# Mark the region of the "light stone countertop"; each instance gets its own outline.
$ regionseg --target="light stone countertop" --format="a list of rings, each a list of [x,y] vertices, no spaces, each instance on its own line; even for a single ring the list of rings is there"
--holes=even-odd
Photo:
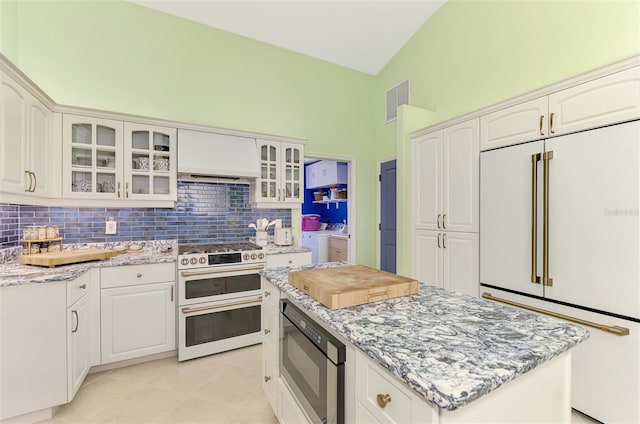
[[[425,399],[446,410],[455,410],[491,392],[506,383],[570,349],[588,338],[590,334],[579,326],[437,287],[420,283],[418,294],[335,310],[327,308],[288,283],[288,271],[350,265],[344,261],[324,264],[266,269],[260,273],[314,319],[355,346]]]
[[[57,266],[53,268],[21,264],[14,260],[0,264],[0,287],[36,283],[46,283],[73,280],[92,268],[99,267],[158,263],[176,261],[177,257],[177,240],[168,240],[166,241],[155,241],[141,242],[145,245],[140,253],[131,253],[121,254],[109,259]],[[90,244],[76,244],[64,245],[64,251],[85,248],[93,248],[112,249],[120,243],[92,243]],[[167,248],[172,248],[169,252],[163,253]]]
[[[270,244],[263,247],[263,251],[268,255],[281,254],[289,254],[296,253],[311,252],[312,250],[311,248],[303,246],[297,246],[293,245],[289,246],[279,246],[274,244]]]

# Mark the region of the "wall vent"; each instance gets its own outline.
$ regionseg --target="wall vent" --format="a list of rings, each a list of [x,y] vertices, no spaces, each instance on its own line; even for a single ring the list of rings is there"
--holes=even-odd
[[[410,105],[410,80],[407,79],[386,91],[386,106],[385,111],[386,117],[385,122],[387,123],[393,121],[397,118],[397,107],[401,105]]]

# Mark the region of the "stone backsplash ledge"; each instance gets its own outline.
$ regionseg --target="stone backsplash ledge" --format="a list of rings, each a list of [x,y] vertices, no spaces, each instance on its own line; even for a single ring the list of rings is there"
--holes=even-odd
[[[6,248],[20,245],[23,226],[57,224],[65,243],[87,243],[124,242],[140,240],[176,240],[180,243],[209,243],[233,241],[245,241],[256,233],[246,226],[259,218],[282,219],[284,226],[291,226],[291,211],[287,209],[255,209],[250,206],[249,185],[238,184],[191,182],[180,182],[178,184],[178,198],[175,208],[77,208],[30,206],[0,203],[0,248]],[[117,222],[117,235],[105,235],[105,221],[112,216]]]

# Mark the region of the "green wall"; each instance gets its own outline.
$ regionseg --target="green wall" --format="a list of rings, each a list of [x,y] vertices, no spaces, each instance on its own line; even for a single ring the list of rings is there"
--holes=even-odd
[[[411,199],[413,186],[410,174],[411,161],[408,137],[401,135],[414,130],[418,121],[425,127],[621,59],[640,53],[640,1],[469,1],[449,0],[414,35],[376,77],[374,123],[379,158],[397,154],[398,177],[398,198]],[[411,103],[414,108],[424,109],[424,113],[411,112],[412,120],[409,125],[400,119],[392,124],[384,124],[384,94],[386,90],[406,78],[411,78]],[[413,226],[410,201],[399,203],[398,219],[398,272],[407,275],[413,274],[411,235]]]
[[[409,134],[415,130],[640,52],[640,1],[473,1],[449,0],[418,31],[376,77],[120,1],[26,1],[0,0],[0,50],[58,103],[82,106],[189,122],[310,139],[306,149],[310,156],[337,155],[357,158],[357,263],[375,264],[377,161],[398,155],[399,242],[398,251],[399,272],[411,274],[411,214],[406,205],[410,204],[411,194]],[[384,91],[405,78],[411,78],[412,107],[400,110],[398,122],[384,124]]]

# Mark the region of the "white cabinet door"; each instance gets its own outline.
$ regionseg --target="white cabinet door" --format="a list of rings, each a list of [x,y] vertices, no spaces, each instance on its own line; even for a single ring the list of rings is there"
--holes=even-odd
[[[554,285],[545,287],[545,297],[640,319],[640,268],[638,264],[640,256],[640,221],[638,216],[640,185],[640,120],[564,136],[547,140],[546,151],[553,151],[553,158],[549,162],[549,273]]]
[[[284,381],[280,377],[278,386],[279,388],[279,398],[278,419],[281,424],[309,424],[312,422],[307,417],[299,405]]]
[[[571,88],[549,95],[550,129],[550,136],[559,135],[640,118],[640,67],[635,67],[630,69],[603,77]]]
[[[548,97],[545,96],[510,107],[485,115],[480,118],[480,149],[483,151],[512,145],[524,142],[533,141],[545,138],[548,134]]]
[[[29,158],[27,163],[27,167],[33,174],[33,193],[41,197],[49,197],[52,190],[51,186],[52,182],[60,180],[52,177],[52,170],[60,171],[61,164],[51,161],[52,125],[53,114],[48,108],[31,96],[28,104],[28,122]]]
[[[415,229],[439,229],[442,211],[442,191],[443,187],[442,176],[442,160],[443,156],[442,147],[442,130],[433,133],[424,135],[414,140],[413,145],[414,167],[414,175]]]
[[[303,151],[302,146],[298,144],[282,143],[281,148],[282,154],[281,173],[282,171],[281,182],[281,188],[283,191],[283,202],[297,204],[301,204],[304,199],[303,170]]]
[[[532,155],[542,153],[544,149],[544,141],[538,141],[485,152],[481,154],[481,187],[480,192],[482,213],[480,217],[480,283],[540,296],[544,295],[541,283],[532,283],[532,273],[534,280],[542,276],[542,255],[538,253],[537,247],[542,245],[542,236],[541,225],[534,240],[532,230],[532,222],[535,214],[542,223],[542,169],[541,162],[532,162]],[[537,208],[533,212],[533,166],[536,170]],[[532,264],[534,253],[536,261]]]
[[[415,234],[415,278],[419,281],[431,285],[443,287],[443,258],[442,239],[442,233],[435,231],[418,230]]]
[[[277,202],[281,199],[280,184],[280,142],[257,139],[259,155],[260,171],[260,178],[256,178],[256,187],[254,195],[254,201],[259,202]]]
[[[172,128],[125,122],[124,127],[124,169],[125,199],[151,200],[177,200],[176,129]]]
[[[478,232],[479,199],[479,119],[474,119],[445,129],[443,133],[443,166],[442,215],[441,224],[442,228],[451,231]]]
[[[101,293],[102,364],[169,351],[175,349],[175,317],[174,282],[162,282],[158,283],[103,289]]]
[[[260,177],[251,185],[252,201],[266,207],[281,207],[285,208],[302,204],[304,197],[304,152],[303,145],[299,144],[257,139],[260,168]]]
[[[90,368],[90,313],[89,295],[84,295],[71,306],[67,311],[67,401],[71,402],[81,385]]]
[[[99,199],[123,199],[125,195],[123,176],[124,163],[123,154],[123,122],[103,119],[65,114],[63,120],[63,197],[72,198]]]
[[[444,288],[476,297],[479,297],[479,258],[478,233],[468,233],[448,232],[443,234],[442,239],[443,262]]]

